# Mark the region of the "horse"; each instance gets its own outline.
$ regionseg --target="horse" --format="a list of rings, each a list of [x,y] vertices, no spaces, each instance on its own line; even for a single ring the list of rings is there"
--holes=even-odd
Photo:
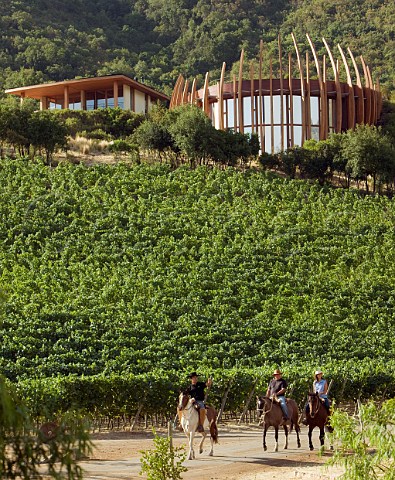
[[[291,432],[294,426],[297,437],[297,445],[299,449],[301,446],[299,434],[300,428],[298,421],[299,419],[298,408],[296,402],[292,399],[287,398],[287,403],[289,415],[289,419],[285,423],[283,420],[283,413],[280,404],[274,401],[270,398],[266,396],[257,396],[257,410],[260,415],[260,420],[259,424],[264,426],[263,435],[263,448],[265,452],[267,450],[266,441],[266,434],[269,427],[273,426],[275,430],[275,445],[274,452],[278,452],[278,434],[279,426],[283,426],[285,434],[285,442],[284,449],[288,449],[288,425],[290,425],[290,430]]]
[[[308,433],[309,445],[309,449],[312,450],[314,449],[312,442],[312,432],[315,427],[318,427],[320,431],[319,440],[320,438],[321,449],[325,448],[324,447],[325,431],[325,425],[329,431],[333,431],[332,427],[328,426],[329,414],[326,408],[320,398],[318,393],[308,393],[308,405],[309,407],[306,413],[306,419],[305,423],[309,428]]]
[[[188,439],[189,446],[188,459],[191,460],[195,458],[195,454],[193,444],[195,435],[199,422],[199,414],[194,405],[194,399],[186,392],[181,392],[179,396],[178,407],[180,418],[180,422],[184,432]],[[203,445],[206,435],[206,430],[209,429],[210,433],[211,448],[208,456],[213,456],[213,449],[214,443],[218,443],[218,431],[216,423],[216,413],[213,407],[207,407],[206,410],[207,414],[203,426],[205,430],[204,432],[198,432],[203,436],[199,445],[199,453],[203,453]]]

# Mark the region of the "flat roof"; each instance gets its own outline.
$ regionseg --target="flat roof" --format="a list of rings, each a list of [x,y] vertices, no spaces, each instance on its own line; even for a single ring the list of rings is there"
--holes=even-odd
[[[137,90],[147,94],[153,98],[165,101],[171,100],[168,96],[157,91],[152,88],[137,81],[123,74],[116,74],[97,77],[84,78],[27,86],[9,89],[4,92],[12,95],[23,96],[40,100],[41,97],[55,97],[64,95],[64,87],[68,86],[69,90],[69,94],[78,93],[82,90],[88,91],[92,90],[109,89],[113,88],[114,81],[118,81],[119,83],[128,85]]]

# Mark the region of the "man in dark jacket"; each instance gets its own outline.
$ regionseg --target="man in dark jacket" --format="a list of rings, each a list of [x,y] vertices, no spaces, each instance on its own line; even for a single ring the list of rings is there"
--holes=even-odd
[[[288,420],[289,416],[288,410],[286,402],[285,393],[287,386],[287,382],[282,377],[282,372],[278,369],[276,369],[273,374],[274,378],[269,384],[266,394],[267,397],[273,397],[273,396],[277,398],[280,404],[281,408],[283,412],[283,419],[284,421]]]
[[[196,372],[192,372],[189,376],[192,383],[188,386],[187,391],[195,401],[195,405],[198,411],[199,416],[199,420],[198,431],[203,433],[204,429],[204,422],[206,415],[206,407],[204,402],[205,396],[205,387],[211,387],[212,383],[211,377],[205,382],[198,382],[198,375]]]

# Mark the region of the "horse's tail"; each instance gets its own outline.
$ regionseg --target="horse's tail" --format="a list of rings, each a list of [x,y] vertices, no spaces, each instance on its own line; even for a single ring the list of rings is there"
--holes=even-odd
[[[213,438],[214,443],[218,443],[218,429],[215,421],[212,421],[210,425],[210,433],[212,440]]]

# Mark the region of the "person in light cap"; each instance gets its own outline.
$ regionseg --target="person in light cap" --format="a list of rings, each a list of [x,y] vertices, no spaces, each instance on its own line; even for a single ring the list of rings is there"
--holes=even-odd
[[[318,393],[320,398],[323,402],[329,413],[329,411],[330,405],[327,393],[328,391],[328,385],[327,381],[323,378],[323,372],[320,370],[316,370],[315,373],[315,379],[313,383],[313,391],[314,393]]]

